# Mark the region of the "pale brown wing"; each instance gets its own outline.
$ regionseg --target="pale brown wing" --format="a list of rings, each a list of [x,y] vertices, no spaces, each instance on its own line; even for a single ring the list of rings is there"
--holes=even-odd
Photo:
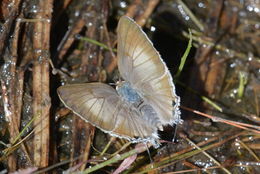
[[[83,84],[75,84],[62,86],[58,88],[58,94],[60,98],[64,105],[70,109],[84,120],[92,124],[106,132],[110,133],[113,135],[126,138],[131,140],[135,140],[138,137],[145,139],[150,137],[157,138],[156,129],[151,126],[144,121],[137,113],[132,111],[129,105],[122,101],[114,89],[108,85],[101,83],[87,83]]]
[[[124,16],[120,18],[118,26],[118,66],[120,73],[125,80],[130,82],[133,87],[142,94],[146,101],[153,106],[157,113],[158,113],[161,120],[162,124],[170,124],[181,121],[179,117],[180,113],[178,109],[179,103],[179,97],[175,93],[175,88],[173,83],[172,78],[165,64],[161,58],[159,54],[155,49],[150,41],[146,35],[138,25],[131,19],[128,17]]]

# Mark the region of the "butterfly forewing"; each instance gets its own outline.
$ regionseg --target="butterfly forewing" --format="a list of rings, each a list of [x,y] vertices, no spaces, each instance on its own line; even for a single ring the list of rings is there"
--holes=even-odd
[[[152,45],[140,28],[134,21],[124,15],[120,20],[118,26],[118,66],[121,76],[126,80],[131,82],[131,84],[135,86],[143,81],[148,81],[154,78],[157,78],[163,75],[164,71],[164,67],[158,58],[158,53],[154,49]]]
[[[59,96],[63,103],[75,113],[79,116],[86,121],[91,123],[106,132],[108,132],[113,135],[123,137],[134,141],[139,137],[143,139],[154,136],[154,138],[157,138],[157,130],[150,125],[144,122],[138,113],[132,111],[129,105],[120,99],[115,89],[114,89],[108,85],[101,83],[88,83],[84,84],[75,84],[62,86],[58,88],[58,92]]]
[[[139,91],[143,96],[146,102],[150,104],[154,108],[158,114],[163,125],[167,124],[171,124],[180,121],[178,108],[179,104],[179,97],[175,93],[175,88],[170,74],[165,64],[162,60],[159,54],[155,49],[150,41],[146,35],[136,23],[128,17],[124,16],[120,20],[118,26],[118,66],[120,73],[124,79],[124,80],[129,81],[133,88]],[[172,114],[175,109],[175,115]]]

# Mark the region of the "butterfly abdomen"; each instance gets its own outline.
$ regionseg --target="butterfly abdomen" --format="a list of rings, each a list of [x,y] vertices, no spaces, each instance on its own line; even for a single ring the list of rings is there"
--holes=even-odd
[[[138,108],[141,114],[143,119],[152,125],[152,126],[157,127],[162,131],[163,130],[161,121],[160,120],[157,113],[156,112],[151,105],[143,103],[138,107],[140,108]]]

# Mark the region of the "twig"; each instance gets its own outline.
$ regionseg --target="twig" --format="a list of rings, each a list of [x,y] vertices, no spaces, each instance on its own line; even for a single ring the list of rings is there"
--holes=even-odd
[[[204,31],[204,27],[203,25],[196,17],[192,12],[186,5],[182,0],[177,0],[177,3],[182,6],[183,9],[191,19],[197,26],[200,30],[200,31]]]
[[[188,148],[190,152],[187,152],[187,148],[182,151],[178,153],[178,152],[168,156],[162,160],[156,163],[147,165],[146,168],[147,169],[144,169],[140,172],[137,173],[140,174],[146,173],[150,171],[157,170],[164,167],[172,165],[177,162],[181,160],[183,160],[193,156],[202,152],[221,145],[243,134],[244,134],[244,132],[240,132],[236,134],[231,136],[223,140],[206,146],[201,148],[201,150],[193,150],[193,148]],[[200,143],[197,144],[200,146],[201,146]],[[202,141],[201,143],[203,143]],[[193,151],[190,151],[191,150]]]
[[[200,37],[193,35],[192,34],[192,39],[200,44],[205,44],[211,47],[213,47],[220,51],[227,52],[227,51],[231,54],[235,56],[229,58],[235,58],[235,57],[237,58],[248,59],[248,55],[247,55],[243,53],[239,52],[236,51],[226,47],[220,44],[216,44],[212,42],[205,40],[201,37]],[[255,61],[256,63],[260,63],[260,58],[255,56],[253,56],[252,61]],[[189,34],[187,32],[183,32],[183,35],[187,38],[189,38]],[[196,42],[193,42],[193,46],[195,43]]]
[[[259,134],[260,132],[260,127],[258,126],[248,124],[244,123],[242,123],[234,121],[228,120],[221,118],[209,115],[210,114],[203,113],[199,111],[185,107],[186,106],[181,106],[181,108],[186,110],[189,111],[190,111],[197,114],[211,119],[215,122],[220,122],[228,124],[242,129],[254,132]],[[249,129],[251,128],[255,128],[253,129]],[[250,128],[248,128],[249,126]]]
[[[134,18],[134,17],[137,12],[138,6],[143,2],[140,0],[134,0],[134,1],[128,8],[126,14],[126,16],[128,16],[132,18]]]
[[[57,48],[57,52],[55,57],[58,57],[60,60],[65,55],[72,44],[74,42],[75,38],[74,36],[80,32],[85,25],[85,22],[81,15],[80,15],[76,21],[75,24],[72,25],[66,33],[62,40],[58,46]],[[82,14],[84,10],[85,11],[88,11],[88,5],[89,4],[85,3],[80,10],[81,12],[78,14]]]
[[[249,148],[251,147],[249,147],[242,141],[238,139],[235,141],[238,141],[244,148],[245,146],[245,150],[246,148],[250,154],[259,162],[260,162],[260,158]]]
[[[202,151],[203,155],[204,154],[213,161],[224,171],[229,174],[231,174],[231,172],[224,167],[214,158],[205,151],[204,151],[192,141],[187,137],[185,139],[191,144],[197,148],[197,149]]]
[[[38,167],[44,167],[48,166],[49,156],[49,148],[50,130],[49,126],[50,122],[50,94],[50,90],[49,62],[49,58],[50,28],[50,22],[38,22],[34,23],[34,32],[39,34],[33,34],[33,49],[35,50],[34,54],[33,75],[33,115],[40,115],[40,117],[37,117],[34,122],[35,128],[35,132],[40,132],[34,136],[33,142],[34,148],[33,158],[34,164]],[[52,9],[53,0],[49,0],[45,1],[39,1],[38,5],[39,9],[35,15],[35,18],[47,18],[51,19]]]
[[[152,13],[153,11],[156,7],[160,1],[161,0],[149,0],[145,8],[145,11],[140,15],[136,18],[136,22],[142,27],[145,25],[147,20]]]

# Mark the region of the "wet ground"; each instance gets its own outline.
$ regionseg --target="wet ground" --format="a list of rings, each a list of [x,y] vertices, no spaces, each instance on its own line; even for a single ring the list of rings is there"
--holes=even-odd
[[[0,105],[0,161],[0,169],[4,172],[27,168],[29,172],[37,170],[42,173],[44,169],[60,172],[67,170],[83,170],[91,166],[93,171],[111,173],[117,169],[122,169],[122,161],[128,162],[130,168],[124,169],[124,173],[164,173],[168,172],[185,173],[195,172],[200,173],[260,173],[260,116],[260,14],[260,2],[251,0],[239,1],[234,0],[192,1],[162,1],[152,0],[120,1],[98,1],[90,0],[85,2],[77,1],[20,1],[13,2],[5,1],[1,2],[0,56],[1,76]],[[143,28],[166,63],[173,77],[177,93],[181,98],[181,108],[183,124],[164,128],[164,132],[160,132],[162,145],[159,149],[150,148],[150,158],[145,150],[122,139],[113,138],[77,117],[61,103],[56,92],[58,87],[65,84],[91,82],[113,83],[119,79],[116,57],[116,28],[119,17],[126,14],[133,18]],[[192,34],[193,45],[180,76],[175,77],[189,40],[189,28]],[[97,168],[98,164],[103,164],[104,168]],[[38,165],[39,169],[31,168]]]

